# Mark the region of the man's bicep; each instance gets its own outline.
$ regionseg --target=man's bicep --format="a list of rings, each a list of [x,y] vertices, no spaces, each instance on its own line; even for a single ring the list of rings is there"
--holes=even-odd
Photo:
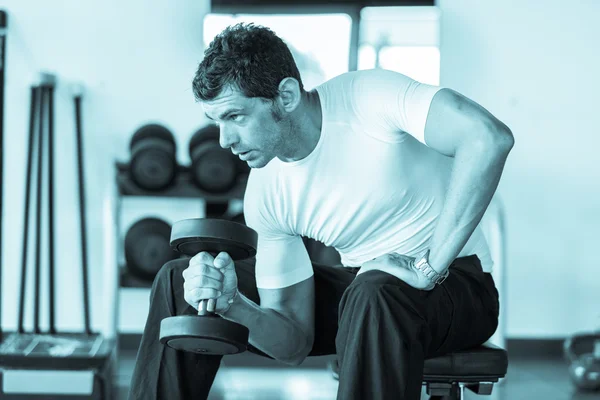
[[[464,143],[474,142],[482,139],[487,132],[506,127],[481,105],[453,90],[444,88],[436,93],[432,100],[424,130],[424,140],[426,145],[447,156],[454,156],[457,148]]]

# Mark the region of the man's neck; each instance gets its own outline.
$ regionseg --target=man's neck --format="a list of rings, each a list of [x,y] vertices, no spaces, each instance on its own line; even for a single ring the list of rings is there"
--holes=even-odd
[[[282,158],[282,161],[287,162],[301,160],[308,156],[315,148],[320,138],[322,126],[322,114],[320,98],[316,90],[310,92],[304,92],[301,105],[296,111],[296,113],[290,121],[290,132],[291,138],[290,143],[293,147],[291,153],[294,154],[290,157]]]

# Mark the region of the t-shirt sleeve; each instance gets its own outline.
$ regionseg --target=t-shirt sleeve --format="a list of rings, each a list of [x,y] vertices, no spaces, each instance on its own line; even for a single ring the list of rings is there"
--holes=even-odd
[[[273,216],[272,204],[265,192],[259,192],[258,188],[251,186],[251,180],[249,180],[244,201],[244,217],[247,225],[258,233],[258,240],[255,269],[257,288],[274,289],[287,287],[307,279],[314,275],[312,264],[301,237],[286,231],[280,225]]]
[[[402,140],[404,134],[408,133],[425,145],[425,127],[430,107],[435,95],[443,87],[421,83],[405,75],[393,71],[381,69],[373,69],[356,72],[352,81],[351,95],[353,108],[369,134],[375,136],[384,141],[397,142]]]

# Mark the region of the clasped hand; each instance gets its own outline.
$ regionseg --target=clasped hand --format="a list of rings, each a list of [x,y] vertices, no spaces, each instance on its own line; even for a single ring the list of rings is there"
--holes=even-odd
[[[415,258],[397,253],[389,253],[364,263],[359,272],[359,274],[372,270],[379,270],[395,276],[414,288],[427,291],[431,290],[435,287],[435,283],[433,282],[414,266]]]
[[[206,252],[201,252],[190,259],[188,268],[185,269],[182,274],[184,279],[184,297],[186,302],[197,310],[201,300],[209,299],[207,310],[219,314],[225,313],[231,306],[229,302],[236,295],[238,286],[238,281],[233,261],[227,252],[221,252],[215,257]]]

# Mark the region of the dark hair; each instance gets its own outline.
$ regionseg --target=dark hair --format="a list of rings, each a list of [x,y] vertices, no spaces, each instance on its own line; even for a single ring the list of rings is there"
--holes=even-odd
[[[259,97],[272,100],[278,95],[278,88],[281,81],[287,77],[295,78],[299,83],[301,90],[304,90],[299,71],[292,54],[286,43],[268,28],[251,24],[240,23],[228,27],[216,36],[204,53],[204,58],[200,63],[193,80],[193,87],[194,95],[197,101],[208,101],[217,97],[226,86],[230,85],[235,89],[239,89],[246,97]]]

